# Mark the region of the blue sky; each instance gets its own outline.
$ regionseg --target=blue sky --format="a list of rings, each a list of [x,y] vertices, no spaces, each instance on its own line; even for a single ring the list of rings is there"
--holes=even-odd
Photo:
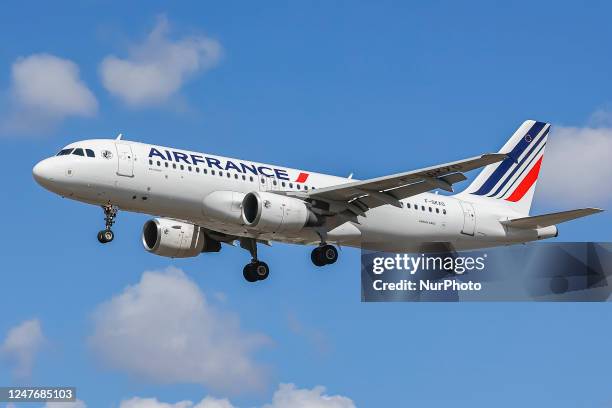
[[[74,385],[87,407],[118,407],[122,400],[149,396],[171,404],[183,400],[199,401],[207,395],[230,399],[235,406],[248,407],[267,404],[282,382],[307,391],[320,384],[340,407],[346,397],[359,407],[402,406],[602,406],[612,401],[608,380],[610,356],[604,341],[612,336],[608,304],[361,304],[358,250],[342,249],[338,264],[318,270],[311,265],[308,248],[278,244],[259,253],[272,269],[270,279],[254,286],[245,282],[240,272],[249,255],[237,247],[187,260],[170,260],[145,253],[138,239],[145,215],[119,213],[115,242],[101,247],[94,236],[104,223],[100,209],[59,198],[40,188],[32,179],[31,166],[73,140],[124,134],[126,138],[336,174],[367,178],[497,151],[524,119],[551,121],[556,130],[551,136],[533,212],[540,213],[595,204],[607,209],[611,168],[604,158],[612,151],[610,5],[605,3],[514,2],[502,5],[488,2],[410,4],[406,2],[279,2],[169,3],[152,1],[110,5],[105,2],[43,3],[8,1],[0,14],[0,144],[2,151],[4,233],[0,235],[4,263],[0,291],[0,341],[25,321],[38,318],[41,340],[27,375],[16,378],[12,361],[0,364],[0,384]],[[109,362],[110,345],[96,346],[101,304],[117,306],[128,284],[141,289],[145,270],[155,277],[173,277],[180,288],[196,288],[216,322],[225,326],[224,315],[240,321],[232,334],[243,356],[265,374],[259,386],[242,392],[212,385],[209,376],[183,382],[156,366],[154,378],[143,374],[146,369]],[[71,72],[79,86],[42,96],[39,103],[58,102],[52,111],[16,96],[22,84],[15,76],[24,61],[41,54]],[[118,91],[109,84],[103,60],[138,61],[139,51],[144,59],[164,66],[162,81],[153,81],[140,97],[129,82]],[[560,241],[609,241],[611,216],[608,212],[561,226]],[[156,49],[186,40],[204,44],[205,54],[195,68],[156,57]],[[239,340],[253,335],[264,339],[252,349]],[[215,350],[195,350],[196,355],[212,358]],[[42,69],[33,74],[46,78],[54,70]],[[161,86],[157,96],[146,93]]]

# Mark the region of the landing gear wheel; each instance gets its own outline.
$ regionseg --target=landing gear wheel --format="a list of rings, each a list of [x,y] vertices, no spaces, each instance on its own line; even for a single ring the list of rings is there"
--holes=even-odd
[[[314,265],[321,267],[322,266],[335,263],[338,258],[338,253],[335,247],[331,245],[326,244],[318,247],[314,249],[311,253],[311,259]]]
[[[114,233],[110,230],[101,230],[97,235],[98,241],[101,243],[107,243],[111,242],[114,238]]]
[[[321,267],[325,265],[325,263],[322,257],[321,250],[320,252],[320,247],[316,247],[318,248],[313,249],[311,253],[311,259],[312,263],[316,266]]]
[[[324,260],[326,264],[332,264],[336,262],[338,258],[338,252],[336,248],[334,246],[330,245],[324,245],[321,249],[322,257]]]
[[[259,279],[258,278],[254,269],[253,267],[252,269],[252,264],[247,264],[243,269],[243,275],[245,279],[249,282],[255,282]]]
[[[256,273],[258,280],[265,280],[269,275],[269,269],[268,265],[264,262],[259,261],[254,264],[254,269]]]
[[[269,269],[268,265],[264,262],[258,261],[253,261],[246,265],[243,269],[243,275],[245,279],[249,282],[255,282],[259,280],[265,280],[269,275]]]

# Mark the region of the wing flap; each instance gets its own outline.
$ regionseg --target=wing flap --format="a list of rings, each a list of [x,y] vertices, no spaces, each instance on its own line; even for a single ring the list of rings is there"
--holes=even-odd
[[[583,217],[598,213],[603,211],[602,209],[594,208],[585,208],[583,209],[579,209],[560,212],[541,215],[521,218],[503,221],[500,222],[503,224],[514,228],[525,229],[529,229],[542,228],[558,224],[564,222]]]

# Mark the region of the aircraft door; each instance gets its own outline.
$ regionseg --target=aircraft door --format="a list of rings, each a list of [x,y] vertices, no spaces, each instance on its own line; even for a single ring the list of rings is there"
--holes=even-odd
[[[267,191],[278,190],[279,188],[279,184],[277,179],[273,176],[268,177],[261,175],[259,177],[259,181],[260,191]]]
[[[117,174],[122,176],[133,177],[134,161],[133,153],[130,145],[126,143],[116,143],[117,154],[118,162],[118,167]]]
[[[463,227],[461,233],[473,236],[475,231],[475,215],[474,206],[470,203],[460,201],[464,216],[464,222]]]

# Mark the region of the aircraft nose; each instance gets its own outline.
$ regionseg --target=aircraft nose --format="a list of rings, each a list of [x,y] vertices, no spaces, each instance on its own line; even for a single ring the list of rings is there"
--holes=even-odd
[[[33,172],[33,176],[37,183],[38,183],[44,187],[48,186],[50,182],[54,181],[52,166],[49,159],[44,159],[35,165],[32,171]]]

